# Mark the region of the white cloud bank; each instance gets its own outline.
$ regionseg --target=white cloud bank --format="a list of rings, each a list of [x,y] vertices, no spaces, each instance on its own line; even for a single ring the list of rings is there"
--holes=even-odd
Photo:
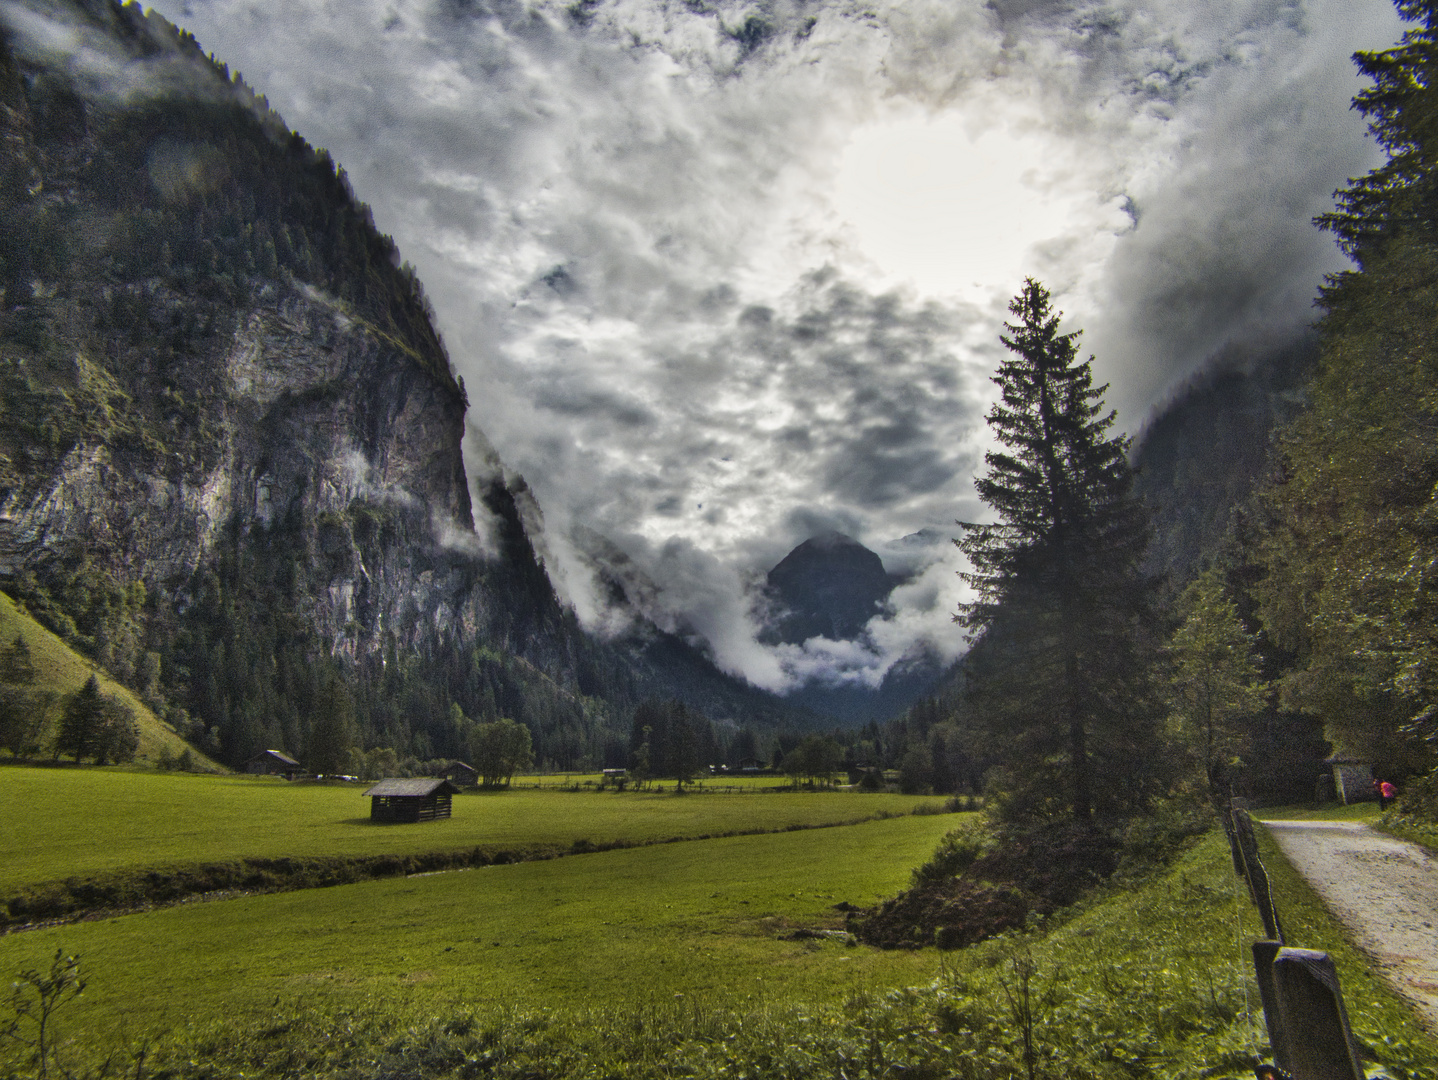
[[[1223,343],[1287,332],[1309,320],[1315,288],[1341,257],[1308,220],[1376,156],[1348,102],[1359,87],[1348,54],[1393,42],[1401,26],[1384,0],[907,0],[862,4],[839,0],[290,0],[163,0],[156,6],[245,76],[309,140],[330,150],[424,278],[479,427],[543,505],[557,579],[596,626],[606,613],[567,534],[582,525],[612,538],[652,582],[655,614],[708,640],[722,664],[778,689],[807,676],[868,680],[920,641],[955,655],[956,551],[942,543],[924,549],[942,559],[898,594],[895,615],[874,625],[866,656],[842,656],[821,642],[799,655],[758,645],[748,585],[818,527],[838,528],[877,548],[886,540],[981,514],[973,493],[1005,304],[1028,273],[1047,282],[1086,341],[1128,427]]]

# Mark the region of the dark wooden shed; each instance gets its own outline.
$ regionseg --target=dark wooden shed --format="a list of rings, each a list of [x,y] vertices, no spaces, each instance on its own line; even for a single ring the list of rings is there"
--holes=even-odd
[[[453,783],[460,786],[476,786],[479,781],[478,771],[472,766],[462,761],[454,761],[442,774]]]
[[[301,763],[281,751],[270,749],[254,756],[246,764],[246,772],[250,774],[263,775],[283,775],[291,777],[303,771]]]
[[[363,793],[372,799],[371,820],[377,822],[418,822],[450,817],[452,795],[460,791],[450,781],[442,778],[416,778],[412,779],[384,779]]]

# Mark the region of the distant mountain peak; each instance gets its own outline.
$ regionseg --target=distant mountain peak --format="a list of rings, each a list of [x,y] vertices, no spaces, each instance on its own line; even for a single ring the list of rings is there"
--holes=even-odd
[[[815,636],[837,640],[853,640],[861,634],[870,619],[879,614],[894,585],[877,554],[843,533],[828,531],[803,541],[770,571],[767,578],[770,591],[783,609],[774,633],[778,640],[796,645]]]

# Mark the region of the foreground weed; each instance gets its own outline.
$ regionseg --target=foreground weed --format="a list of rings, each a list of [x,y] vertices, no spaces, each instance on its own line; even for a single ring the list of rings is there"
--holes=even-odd
[[[21,1048],[21,1053],[35,1069],[40,1080],[47,1080],[51,1073],[66,1075],[58,1059],[58,1041],[55,1019],[57,1012],[80,996],[86,985],[79,957],[66,954],[63,949],[57,949],[48,969],[31,968],[21,971],[12,985],[10,1004],[12,1015],[0,1029],[0,1047],[7,1043]]]

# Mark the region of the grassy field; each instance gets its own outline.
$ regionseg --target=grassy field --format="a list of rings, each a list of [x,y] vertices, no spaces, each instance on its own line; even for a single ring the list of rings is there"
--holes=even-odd
[[[1376,801],[1344,805],[1330,803],[1320,807],[1308,806],[1287,806],[1252,810],[1252,816],[1259,820],[1316,820],[1363,821],[1376,824],[1383,815]]]
[[[106,674],[19,608],[7,594],[0,592],[0,643],[8,647],[19,634],[24,636],[36,668],[35,688],[53,690],[62,698],[76,692],[92,674],[97,675],[104,694],[120,698],[134,711],[140,736],[136,759],[140,763],[153,763],[164,750],[176,757],[189,747],[185,741],[163,722],[131,691],[110,679]],[[199,751],[190,749],[196,767],[216,771],[226,771]],[[48,722],[46,744],[53,736],[53,725],[58,722],[58,704]]]
[[[106,769],[36,769],[15,767],[0,774],[0,892],[55,879],[139,867],[166,866],[258,856],[406,854],[468,848],[568,850],[576,841],[644,843],[667,839],[845,823],[939,805],[939,800],[900,795],[829,791],[737,795],[523,790],[456,795],[451,820],[411,825],[376,826],[369,822],[365,785],[320,785],[257,777],[151,773]]]
[[[741,774],[701,775],[685,787],[700,791],[730,793],[746,793],[792,788],[793,784],[787,776],[772,774]],[[598,788],[603,778],[601,773],[547,773],[543,774],[522,774],[514,776],[511,787],[515,789],[543,788],[550,789]],[[674,780],[655,780],[645,789],[653,791],[674,790]]]
[[[1033,1075],[1077,1080],[1246,1078],[1267,1050],[1247,945],[1263,932],[1219,835],[1210,834],[1167,872],[1132,888],[1092,899],[1046,933],[997,940],[956,952],[885,953],[837,942],[783,940],[787,926],[832,924],[837,898],[860,902],[897,889],[937,840],[944,818],[884,820],[835,830],[714,840],[207,904],[0,938],[0,970],[43,961],[58,947],[80,954],[92,977],[84,995],[57,1019],[69,1044],[135,1050],[147,1032],[169,1031],[149,1044],[148,1069],[174,1076],[495,1077],[941,1077],[1018,1080],[1029,1075],[1021,1032],[1031,1032]],[[1306,942],[1335,951],[1355,1029],[1395,1079],[1437,1077],[1435,1049],[1390,991],[1357,973],[1366,965],[1311,918],[1289,879],[1275,875],[1279,902]]]
[[[949,1076],[1026,1079],[1022,1030],[1031,1031],[1034,1075],[1098,1080],[1242,1077],[1267,1053],[1247,945],[1263,931],[1217,832],[1209,834],[1165,873],[1099,895],[1031,933],[955,951],[886,952],[833,939],[791,939],[792,930],[838,928],[840,901],[863,905],[899,890],[959,816],[911,815],[824,829],[709,839],[181,906],[0,937],[0,975],[44,965],[57,949],[80,955],[89,980],[84,994],[56,1016],[76,1076],[115,1050],[148,1053],[146,1070],[179,1078],[254,1076],[574,1078]],[[625,796],[525,791],[460,800],[461,805],[511,807],[514,839],[602,837],[598,810],[619,808],[607,826],[661,835],[714,831],[734,806],[776,814],[855,802],[857,795]],[[1438,1079],[1438,1053],[1409,1010],[1370,970],[1306,888],[1269,849],[1276,898],[1295,940],[1335,955],[1355,1030],[1397,1080]],[[359,796],[351,789],[91,771],[80,775],[150,782],[157,800],[136,813],[154,835],[132,851],[154,849],[171,791],[281,791],[306,807]],[[121,1054],[120,1071],[142,1071]]]
[[[888,953],[831,942],[778,940],[778,934],[793,926],[833,928],[843,924],[835,903],[868,904],[907,885],[910,869],[927,858],[954,818],[927,816],[882,820],[843,828],[697,841],[442,874],[183,906],[0,938],[0,973],[42,961],[60,947],[80,954],[94,974],[73,1020],[102,1028],[123,1016],[132,1032],[172,1024],[184,1016],[268,1016],[277,1001],[348,1006],[386,998],[425,1010],[447,1006],[575,1008],[695,995],[710,1003],[776,998],[827,1003],[861,986],[889,987],[930,980],[938,970],[934,953]]]

